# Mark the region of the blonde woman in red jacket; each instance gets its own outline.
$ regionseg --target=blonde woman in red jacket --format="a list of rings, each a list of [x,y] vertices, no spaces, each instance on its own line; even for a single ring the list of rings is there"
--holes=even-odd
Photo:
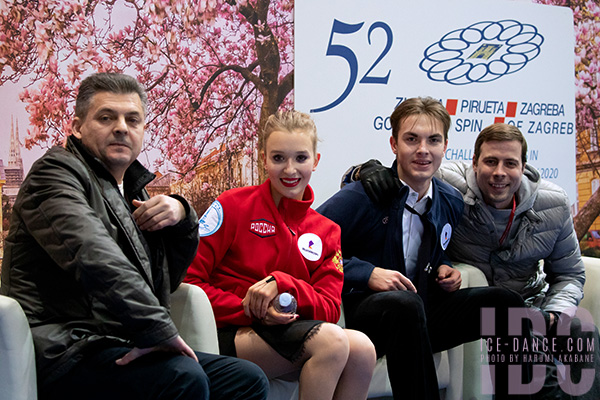
[[[310,208],[314,197],[308,182],[320,159],[316,149],[317,137],[315,124],[308,115],[297,111],[273,114],[265,125],[263,155],[269,179],[262,185],[229,190],[218,197],[200,220],[200,243],[196,257],[189,269],[186,281],[204,289],[211,301],[217,322],[221,354],[233,355],[257,363],[270,378],[299,376],[301,399],[365,399],[376,359],[374,347],[368,338],[360,332],[341,328],[335,324],[339,318],[343,277],[339,226]],[[275,297],[285,291],[297,298],[297,312],[280,314],[272,305]]]

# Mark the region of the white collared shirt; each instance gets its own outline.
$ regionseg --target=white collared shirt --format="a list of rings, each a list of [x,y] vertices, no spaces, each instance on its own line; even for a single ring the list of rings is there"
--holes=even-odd
[[[119,191],[124,198],[124,183],[122,182],[119,184],[117,184]]]
[[[419,216],[412,213],[404,208],[403,217],[403,251],[407,277],[414,283],[416,277],[417,261],[419,249],[422,241],[422,236],[424,231],[424,227]],[[422,214],[427,211],[428,203],[429,199],[432,199],[433,194],[431,181],[427,191],[421,199],[417,201],[419,194],[409,186],[409,193],[405,204],[414,209],[417,213]],[[403,181],[402,183],[406,185]]]

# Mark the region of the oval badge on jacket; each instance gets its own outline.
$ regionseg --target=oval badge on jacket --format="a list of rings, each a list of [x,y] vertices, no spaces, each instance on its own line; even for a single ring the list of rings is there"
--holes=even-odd
[[[218,200],[215,200],[202,216],[199,221],[199,236],[202,237],[209,236],[213,234],[221,227],[223,220],[223,210],[222,206]]]
[[[450,240],[452,233],[452,226],[448,223],[446,223],[443,228],[440,237],[441,246],[444,251],[445,251],[450,241]]]
[[[322,242],[319,236],[315,234],[311,233],[307,233],[300,236],[298,240],[298,247],[302,255],[307,259],[311,261],[316,261],[321,258],[322,250]]]

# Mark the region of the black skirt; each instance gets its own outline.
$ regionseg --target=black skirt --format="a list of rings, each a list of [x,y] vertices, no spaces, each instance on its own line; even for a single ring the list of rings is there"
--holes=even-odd
[[[301,358],[305,349],[304,344],[313,336],[318,332],[323,321],[313,320],[298,320],[289,324],[281,325],[268,326],[260,324],[254,324],[250,327],[268,344],[278,353],[287,360],[293,363]],[[218,335],[220,355],[237,356],[235,348],[235,336],[240,326],[232,326],[218,329]]]

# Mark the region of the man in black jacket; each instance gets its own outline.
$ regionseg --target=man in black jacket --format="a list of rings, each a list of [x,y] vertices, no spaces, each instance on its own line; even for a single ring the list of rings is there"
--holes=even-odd
[[[169,295],[177,288],[194,256],[198,245],[197,214],[182,197],[161,195],[150,198],[144,187],[155,177],[137,161],[143,141],[147,99],[146,92],[134,78],[121,74],[103,73],[89,76],[81,84],[76,102],[72,133],[64,147],[55,147],[34,163],[21,188],[14,207],[5,251],[0,292],[19,301],[29,321],[35,344],[40,399],[205,399],[264,399],[268,392],[268,383],[262,371],[253,364],[242,360],[194,352],[179,335],[169,315]]]

